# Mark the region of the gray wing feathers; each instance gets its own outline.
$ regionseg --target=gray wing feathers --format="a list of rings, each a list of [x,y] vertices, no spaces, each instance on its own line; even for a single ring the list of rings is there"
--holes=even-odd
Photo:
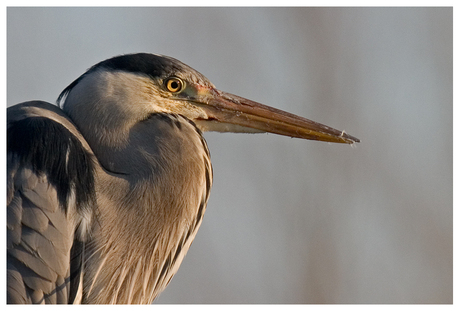
[[[73,241],[73,226],[65,213],[59,206],[56,191],[48,182],[46,176],[38,176],[29,169],[23,168],[10,173],[8,177],[14,182],[14,191],[7,209],[8,248],[7,253],[9,258],[8,277],[8,303],[67,303],[69,292],[70,262],[70,252]],[[8,163],[10,168],[16,166],[12,163]]]
[[[86,223],[84,230],[91,230],[89,225],[95,203],[93,155],[89,147],[70,120],[57,106],[42,101],[31,101],[7,108],[8,131],[7,138],[7,260],[7,303],[72,303],[77,294],[81,282],[80,271],[83,264],[83,244],[74,240],[75,232],[78,224],[85,219]],[[83,231],[78,235],[82,240],[88,231]]]

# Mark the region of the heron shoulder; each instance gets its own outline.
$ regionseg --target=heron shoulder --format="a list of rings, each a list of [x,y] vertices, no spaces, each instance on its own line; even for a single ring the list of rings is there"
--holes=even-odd
[[[80,135],[76,135],[78,131],[71,122],[59,108],[46,102],[35,101],[24,103],[8,108],[7,113],[8,124],[7,137],[7,146],[9,161],[17,166],[30,168],[35,174],[48,176],[49,181],[56,189],[60,204],[65,209],[74,186],[75,194],[78,206],[85,206],[90,200],[94,199],[94,166],[92,154],[85,140]]]
[[[7,135],[7,207],[8,303],[68,303],[74,299],[78,288],[78,268],[74,268],[71,277],[70,257],[75,258],[79,256],[73,249],[74,239],[83,239],[88,232],[95,206],[94,179],[94,168],[91,151],[76,129],[59,108],[46,102],[35,101],[24,103],[8,108],[7,113],[8,126]]]

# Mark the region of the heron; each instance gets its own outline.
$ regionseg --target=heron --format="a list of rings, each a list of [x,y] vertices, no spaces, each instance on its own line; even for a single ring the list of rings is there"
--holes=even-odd
[[[165,288],[178,269],[201,224],[209,196],[213,177],[209,151],[202,133],[208,131],[244,133],[272,133],[304,139],[346,144],[358,143],[359,139],[325,125],[219,90],[202,74],[172,57],[147,53],[120,55],[97,63],[66,87],[58,97],[56,105],[39,100],[21,103],[7,109],[7,303],[33,303],[140,304],[151,303]]]

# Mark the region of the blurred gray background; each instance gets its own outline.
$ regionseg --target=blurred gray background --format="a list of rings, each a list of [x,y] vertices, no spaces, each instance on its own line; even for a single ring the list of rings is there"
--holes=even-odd
[[[173,56],[203,73],[220,89],[291,112],[348,132],[363,141],[355,147],[294,139],[266,134],[205,134],[211,152],[214,170],[214,184],[202,226],[178,273],[155,303],[453,303],[452,281],[452,188],[453,8],[7,8],[7,104],[11,105],[34,98],[54,102],[60,91],[92,65],[111,56],[134,52],[149,52]]]

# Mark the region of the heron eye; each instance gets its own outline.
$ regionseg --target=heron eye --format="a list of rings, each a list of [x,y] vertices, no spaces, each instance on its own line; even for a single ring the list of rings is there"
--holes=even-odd
[[[173,93],[176,93],[181,91],[182,90],[184,85],[183,81],[178,78],[171,78],[166,81],[166,86],[167,90]]]

